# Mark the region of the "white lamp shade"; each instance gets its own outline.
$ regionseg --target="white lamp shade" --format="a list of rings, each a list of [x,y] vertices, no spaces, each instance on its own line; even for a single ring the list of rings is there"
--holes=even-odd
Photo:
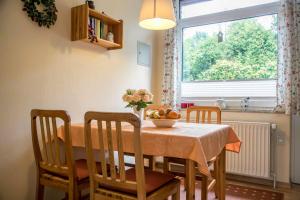
[[[140,14],[139,25],[144,28],[146,29],[155,30],[164,30],[172,28],[176,26],[176,19],[175,17],[173,4],[172,0],[143,0],[143,2]]]

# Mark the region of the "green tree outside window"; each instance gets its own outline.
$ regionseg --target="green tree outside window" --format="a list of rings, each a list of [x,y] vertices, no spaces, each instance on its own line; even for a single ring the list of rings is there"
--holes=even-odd
[[[275,79],[277,76],[277,16],[274,14],[271,28],[266,28],[254,18],[241,20],[232,22],[227,28],[226,33],[222,42],[218,38],[218,32],[210,35],[204,32],[198,32],[191,37],[184,40],[183,47],[183,81],[210,81],[233,80],[246,80],[269,79]]]

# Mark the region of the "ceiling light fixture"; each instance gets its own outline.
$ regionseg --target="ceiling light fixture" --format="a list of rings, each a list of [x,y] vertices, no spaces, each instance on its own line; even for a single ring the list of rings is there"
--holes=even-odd
[[[151,30],[164,30],[172,28],[176,26],[176,19],[175,17],[173,4],[172,0],[143,0],[143,2],[140,14],[139,25],[143,28]]]

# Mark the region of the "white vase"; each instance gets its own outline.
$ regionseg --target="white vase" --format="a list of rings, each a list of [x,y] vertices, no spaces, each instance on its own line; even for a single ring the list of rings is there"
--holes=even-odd
[[[142,108],[139,110],[137,110],[137,107],[133,107],[133,113],[137,115],[141,120],[142,122],[144,118],[144,108]]]
[[[112,32],[108,32],[107,36],[107,40],[111,42],[114,42],[114,34]]]

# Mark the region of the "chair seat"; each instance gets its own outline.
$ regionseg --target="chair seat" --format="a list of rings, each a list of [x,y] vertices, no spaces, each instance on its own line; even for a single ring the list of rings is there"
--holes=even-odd
[[[90,178],[89,177],[89,173],[88,169],[87,160],[85,159],[78,159],[80,160],[75,160],[75,163],[76,177],[78,181],[82,181],[82,180]],[[48,178],[53,177],[59,177],[63,179],[66,179],[66,177],[61,175],[56,174],[52,172],[46,172],[41,175]],[[102,174],[101,162],[96,162],[96,166],[99,174]],[[107,164],[107,173],[110,174],[110,165]]]
[[[169,157],[165,157],[167,158],[169,163],[173,163],[185,165],[186,163],[186,159],[181,158]]]
[[[168,159],[168,163],[174,163],[184,165],[186,164],[186,160],[181,158],[167,157],[166,158]],[[212,160],[207,161],[207,164],[209,167],[213,165],[217,158],[217,156],[216,156],[211,159]]]
[[[145,169],[145,188],[147,195],[148,195],[157,190],[171,181],[175,179],[175,176],[171,174],[166,174],[154,171],[147,169]],[[127,170],[126,171],[126,180],[129,181],[136,181],[136,172],[135,168],[131,168]],[[137,191],[135,190],[125,190],[121,188],[105,185],[106,186],[102,186],[107,189],[116,191],[123,192],[135,195],[137,194]]]

